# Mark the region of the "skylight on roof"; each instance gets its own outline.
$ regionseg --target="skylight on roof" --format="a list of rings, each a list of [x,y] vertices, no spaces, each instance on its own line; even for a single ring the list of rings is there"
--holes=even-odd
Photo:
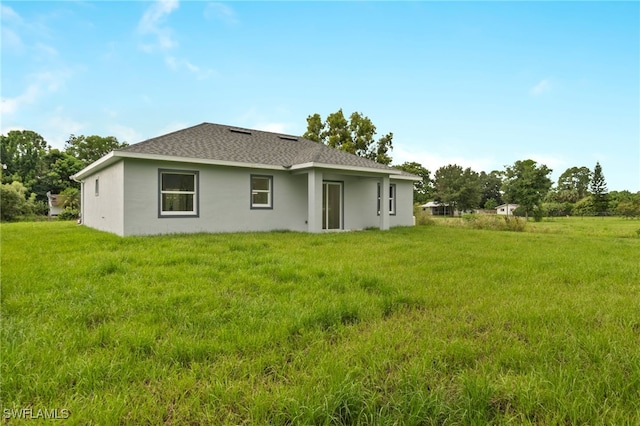
[[[294,136],[282,135],[278,135],[279,138],[285,140],[297,141],[298,139],[298,138]]]
[[[246,129],[236,128],[229,128],[229,131],[236,133],[246,134],[251,135],[251,131]]]

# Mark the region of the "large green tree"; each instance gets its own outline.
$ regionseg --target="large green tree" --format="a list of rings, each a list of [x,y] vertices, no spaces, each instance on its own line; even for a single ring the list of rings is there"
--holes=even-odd
[[[82,135],[76,136],[71,134],[65,145],[65,151],[81,161],[85,166],[99,159],[103,156],[114,150],[128,146],[126,142],[119,142],[117,138],[113,136],[109,136],[103,137],[95,135],[87,136]]]
[[[430,177],[430,171],[417,162],[406,162],[402,164],[394,166],[394,167],[409,173],[422,177],[422,181],[414,182],[414,203],[425,203],[430,199],[433,191],[432,184]]]
[[[484,208],[493,209],[502,203],[502,196],[501,192],[502,182],[502,172],[494,170],[487,174],[486,172],[482,171],[479,176],[481,188],[481,197],[479,205]]]
[[[14,181],[20,181],[27,189],[30,192],[41,174],[45,165],[44,159],[50,147],[42,136],[34,131],[26,130],[20,131],[14,130],[5,135],[0,135],[0,159],[3,168],[2,179],[3,183],[10,183]]]
[[[595,214],[600,215],[606,214],[608,211],[608,195],[607,188],[603,172],[599,162],[597,162],[593,172],[592,178],[590,184],[590,188],[592,196],[592,201]]]
[[[516,161],[513,165],[506,168],[502,187],[504,200],[509,203],[517,203],[524,212],[528,220],[529,213],[535,213],[538,218],[541,211],[541,207],[542,201],[553,184],[548,175],[553,171],[545,165],[538,165],[534,160],[529,159],[522,161]]]
[[[481,185],[479,175],[469,168],[464,169],[460,166],[455,164],[441,167],[435,172],[434,179],[434,197],[436,201],[447,204],[451,207],[451,211],[457,210],[462,211],[477,208],[481,198]]]
[[[579,200],[589,195],[589,186],[591,178],[591,171],[586,167],[572,167],[565,170],[565,171],[559,178],[556,187],[548,193],[547,201],[559,203],[575,203]]]
[[[44,160],[45,166],[38,181],[34,187],[34,192],[40,195],[50,191],[55,194],[57,194],[70,187],[79,188],[80,184],[70,179],[70,176],[77,173],[84,167],[84,163],[70,154],[66,152],[55,149],[51,149],[46,155]]]
[[[307,117],[307,129],[303,137],[377,162],[383,164],[390,165],[392,160],[389,153],[393,148],[392,144],[393,134],[389,133],[375,140],[376,128],[369,118],[358,112],[353,112],[347,120],[340,108],[337,112],[328,115],[324,122],[320,115],[316,113]]]
[[[591,179],[591,172],[589,168],[583,166],[581,167],[573,167],[569,168],[559,177],[557,185],[557,190],[566,190],[575,191],[578,198],[579,199],[583,198],[589,194],[589,186]]]

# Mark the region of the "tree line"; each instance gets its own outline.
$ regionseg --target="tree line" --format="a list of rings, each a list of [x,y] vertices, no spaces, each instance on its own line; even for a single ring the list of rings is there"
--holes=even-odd
[[[407,162],[393,167],[422,177],[421,181],[414,183],[414,203],[422,204],[432,200],[451,206],[450,210],[469,211],[480,209],[492,210],[503,203],[518,204],[517,214],[530,217],[577,215],[619,215],[627,217],[640,217],[640,192],[618,191],[608,192],[603,172],[598,162],[592,170],[584,166],[568,168],[554,185],[549,176],[553,170],[528,158],[518,161],[501,171],[479,172],[454,164],[441,167],[433,174],[418,162]],[[52,148],[40,134],[30,130],[11,131],[0,137],[0,152],[2,189],[0,212],[2,220],[47,214],[47,192],[62,195],[65,207],[64,218],[76,217],[79,210],[79,183],[72,181],[69,177],[111,151],[127,146],[127,142],[119,142],[116,137],[70,135],[63,150]],[[357,111],[347,117],[340,109],[323,120],[318,113],[307,116],[307,130],[302,137],[387,165],[392,164],[393,132],[376,138],[376,127],[368,117]]]
[[[0,215],[2,220],[11,220],[22,217],[29,217],[48,214],[47,192],[54,194],[61,194],[64,204],[63,218],[71,218],[77,216],[79,207],[79,184],[69,178],[91,163],[113,150],[127,146],[125,142],[119,142],[115,136],[102,137],[95,135],[88,136],[71,134],[63,150],[52,148],[40,134],[30,130],[14,131],[0,136],[1,188],[0,203]]]
[[[450,205],[452,210],[471,211],[480,209],[491,210],[502,204],[518,204],[517,215],[539,219],[545,216],[592,215],[618,215],[630,218],[640,217],[640,192],[634,193],[627,191],[608,191],[601,165],[597,162],[593,170],[586,167],[571,167],[561,174],[555,184],[549,177],[552,170],[543,164],[528,159],[518,161],[501,171],[479,172],[453,164],[439,168],[433,176],[418,163],[405,163],[396,167],[406,171],[423,176],[423,180],[414,190],[414,201],[421,204],[431,200]]]
[[[530,159],[517,161],[501,171],[479,172],[453,164],[441,167],[431,176],[431,172],[417,162],[407,162],[393,167],[423,177],[414,187],[414,202],[420,204],[433,200],[451,206],[450,211],[471,211],[479,209],[492,210],[504,203],[519,204],[516,214],[539,219],[545,216],[590,215],[619,215],[627,217],[640,217],[640,192],[618,191],[608,192],[601,165],[597,162],[593,171],[584,166],[568,168],[559,178],[555,186],[549,177],[553,170]],[[307,117],[307,130],[302,137],[388,165],[392,163],[391,157],[393,133],[389,133],[376,140],[376,127],[369,118],[358,112],[353,112],[347,120],[341,108],[337,112],[329,114],[325,120],[317,113]]]

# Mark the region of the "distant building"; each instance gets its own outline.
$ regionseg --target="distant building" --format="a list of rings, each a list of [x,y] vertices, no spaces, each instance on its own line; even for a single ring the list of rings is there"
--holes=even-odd
[[[51,217],[58,216],[63,210],[63,197],[58,194],[52,194],[50,190],[46,194],[48,199],[48,203],[49,211],[48,216]]]
[[[517,204],[503,204],[498,206],[497,205],[496,211],[498,215],[513,215],[514,210],[518,208],[520,206]]]
[[[449,204],[436,202],[437,201],[430,201],[425,204],[421,205],[422,210],[433,216],[451,216],[451,210]]]

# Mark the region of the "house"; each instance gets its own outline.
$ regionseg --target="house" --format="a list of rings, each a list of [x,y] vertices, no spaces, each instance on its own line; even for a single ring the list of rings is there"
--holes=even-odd
[[[449,204],[436,202],[437,201],[430,201],[425,204],[421,205],[422,210],[426,212],[431,215],[438,216],[446,216],[451,215],[451,210]]]
[[[52,194],[50,190],[46,193],[48,201],[48,216],[51,217],[58,216],[63,210],[63,205],[64,199],[58,194]]]
[[[144,141],[109,153],[71,177],[81,183],[81,217],[85,225],[122,236],[206,232],[231,232],[285,230],[314,232],[371,228],[387,229],[394,226],[409,226],[413,224],[413,183],[422,178],[388,166],[296,136],[208,123],[198,125]]]
[[[514,210],[518,208],[520,204],[503,204],[496,207],[496,211],[498,215],[513,215]]]

